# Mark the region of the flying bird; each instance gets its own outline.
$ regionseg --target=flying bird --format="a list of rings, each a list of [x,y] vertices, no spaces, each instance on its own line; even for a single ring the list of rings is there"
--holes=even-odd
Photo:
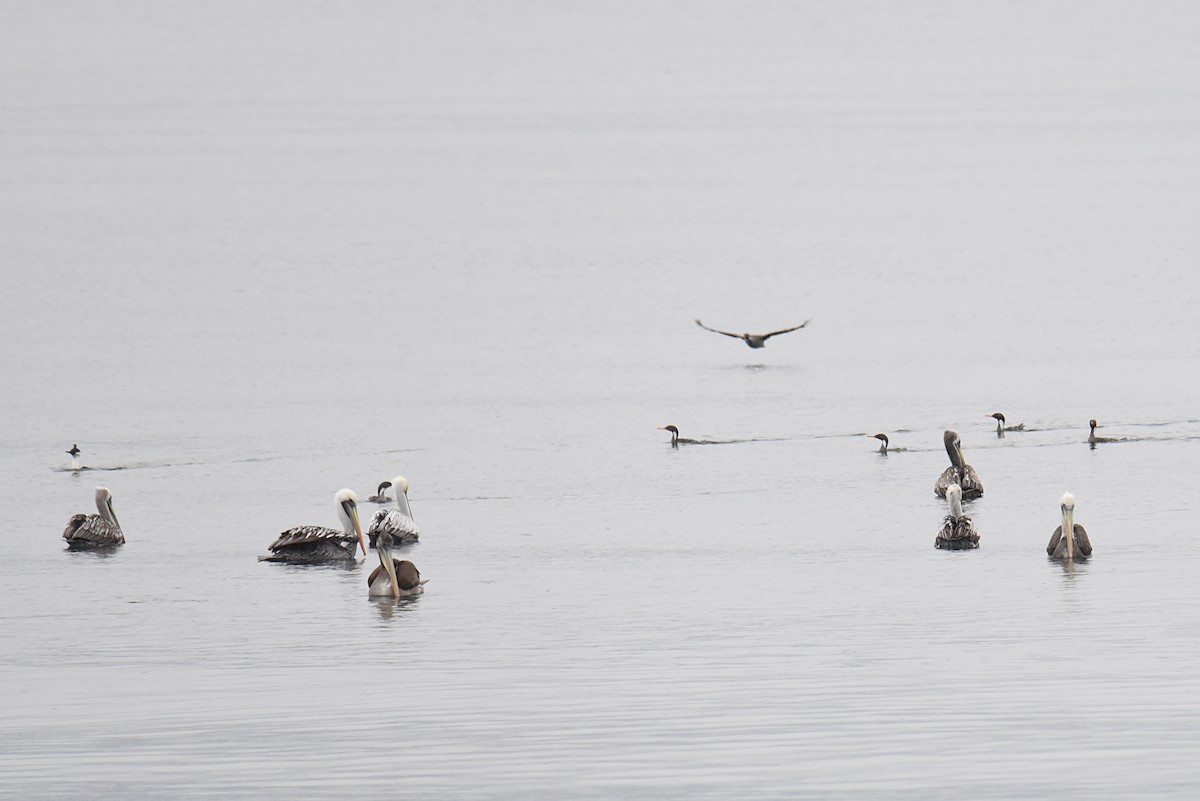
[[[95,501],[99,514],[86,515],[81,513],[71,516],[62,535],[70,550],[77,550],[106,547],[124,544],[125,540],[122,530],[113,509],[111,492],[106,487],[97,487],[95,491]]]
[[[962,452],[959,435],[954,430],[945,430],[943,439],[951,464],[941,475],[935,484],[935,494],[939,497],[945,497],[949,486],[956,484],[961,488],[964,498],[968,499],[977,498],[983,494],[983,486],[973,467],[965,462]]]
[[[1070,561],[1076,558],[1083,559],[1090,557],[1093,549],[1086,531],[1083,526],[1073,523],[1073,515],[1075,504],[1074,496],[1067,491],[1060,499],[1062,522],[1055,530],[1046,549],[1049,556],[1056,560]],[[1071,532],[1071,536],[1064,537],[1064,532]]]
[[[963,493],[961,487],[957,484],[952,484],[947,488],[946,497],[949,503],[949,512],[935,541],[935,547],[939,549],[958,550],[973,549],[979,546],[979,535],[975,530],[971,518],[963,514],[961,503]]]
[[[763,348],[767,340],[772,337],[804,328],[810,323],[811,319],[795,327],[778,330],[763,334],[757,334],[745,333],[739,334],[723,331],[706,326],[697,318],[696,324],[706,330],[744,341],[750,348],[755,349]]]
[[[335,502],[338,516],[343,526],[342,530],[313,525],[294,527],[283,532],[268,547],[272,554],[258,557],[260,561],[272,561],[309,564],[354,559],[356,545],[361,547],[365,556],[366,550],[357,512],[357,495],[349,489],[342,489],[335,495]]]

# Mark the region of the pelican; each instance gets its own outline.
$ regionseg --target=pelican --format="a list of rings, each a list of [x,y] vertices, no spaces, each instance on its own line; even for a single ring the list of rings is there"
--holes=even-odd
[[[71,456],[71,464],[69,469],[73,471],[79,471],[81,467],[79,460],[79,456],[81,452],[77,445],[78,444],[73,444],[73,448],[65,452]]]
[[[422,580],[416,567],[411,561],[394,559],[391,554],[392,538],[388,532],[384,531],[379,534],[377,546],[380,563],[368,577],[369,597],[383,597],[390,596],[395,599],[417,595],[423,593],[423,586],[428,580]]]
[[[354,558],[356,541],[365,555],[366,549],[358,517],[356,493],[348,489],[342,489],[334,496],[338,514],[343,526],[343,530],[311,525],[295,527],[284,531],[268,547],[272,554],[265,556],[260,556],[258,560],[299,563],[315,563],[350,559]]]
[[[946,497],[949,503],[949,512],[935,541],[935,547],[941,549],[958,550],[979,548],[979,534],[975,531],[971,518],[963,514],[961,504],[963,492],[959,484],[951,484],[946,491]]]
[[[983,486],[972,466],[965,463],[962,453],[961,442],[958,433],[952,430],[945,430],[944,435],[944,444],[950,459],[951,466],[942,473],[935,485],[935,494],[939,497],[945,497],[948,487],[952,484],[958,484],[963,491],[963,498],[970,499],[983,495]]]
[[[996,412],[985,416],[993,418],[997,421],[997,425],[996,432],[998,437],[1002,437],[1006,431],[1025,431],[1025,424],[1019,424],[1010,426],[1006,425],[1006,419],[1004,413]]]
[[[391,500],[387,495],[385,490],[393,485],[391,481],[383,481],[378,486],[376,495],[370,496],[367,498],[368,502],[383,504]]]
[[[368,536],[372,548],[377,546],[377,539],[385,532],[390,535],[392,542],[399,545],[411,544],[419,539],[419,530],[413,519],[407,495],[409,483],[404,476],[396,476],[391,483],[395,488],[397,509],[382,509],[376,512],[369,527]]]
[[[1083,559],[1089,558],[1093,550],[1086,531],[1083,526],[1073,523],[1075,500],[1071,493],[1065,492],[1060,499],[1062,522],[1055,530],[1046,549],[1047,553],[1052,559],[1070,561],[1076,558]],[[1073,536],[1063,537],[1064,532],[1072,532]]]
[[[125,540],[122,530],[113,509],[111,492],[106,487],[97,487],[95,491],[95,501],[99,514],[88,515],[76,514],[71,517],[62,535],[71,550],[106,547],[124,544]]]
[[[755,349],[763,348],[767,340],[774,336],[798,330],[807,326],[811,321],[811,319],[797,326],[789,328],[778,330],[763,334],[756,334],[746,333],[738,334],[719,330],[711,328],[705,325],[697,318],[695,321],[697,325],[706,330],[744,341],[750,348]]]
[[[897,447],[890,447],[888,436],[882,432],[875,435],[866,435],[870,438],[874,438],[879,440],[883,443],[879,449],[879,453],[883,455],[894,452],[904,452],[908,450],[907,448]]]
[[[1119,438],[1107,437],[1100,437],[1096,436],[1095,430],[1097,426],[1097,422],[1094,418],[1089,421],[1090,431],[1088,441],[1089,444],[1093,446],[1098,443],[1108,443],[1121,441]]]

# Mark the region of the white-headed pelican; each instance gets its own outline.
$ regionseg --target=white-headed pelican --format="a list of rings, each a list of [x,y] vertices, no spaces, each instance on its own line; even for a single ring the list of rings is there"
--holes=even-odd
[[[327,527],[311,525],[295,527],[282,532],[276,540],[269,545],[270,555],[259,557],[260,561],[274,561],[300,563],[315,563],[350,559],[354,559],[356,546],[361,547],[364,555],[366,551],[357,511],[357,495],[349,489],[342,489],[335,495],[337,513],[344,527],[341,531]]]
[[[946,491],[946,495],[949,505],[949,511],[935,540],[935,547],[941,549],[959,550],[977,548],[980,538],[974,528],[971,518],[963,514],[961,504],[963,492],[959,484],[951,484]]]
[[[1086,531],[1082,525],[1073,522],[1073,515],[1075,504],[1074,496],[1067,491],[1060,499],[1062,522],[1055,530],[1046,549],[1048,554],[1052,559],[1068,561],[1075,559],[1087,559],[1092,553],[1093,549]],[[1063,537],[1064,532],[1072,532],[1072,536]]]
[[[97,487],[95,491],[95,501],[99,514],[86,515],[81,513],[72,516],[62,536],[72,550],[107,547],[123,544],[125,540],[122,530],[113,509],[111,492],[106,487]]]
[[[391,536],[393,545],[405,545],[419,540],[419,529],[413,519],[407,493],[409,482],[404,476],[396,476],[391,483],[395,490],[397,508],[380,510],[375,513],[368,530],[368,537],[372,548],[376,546],[378,537],[385,532]]]

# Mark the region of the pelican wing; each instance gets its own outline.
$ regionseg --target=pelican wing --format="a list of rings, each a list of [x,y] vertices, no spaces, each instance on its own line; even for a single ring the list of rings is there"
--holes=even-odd
[[[811,321],[811,319],[797,326],[779,330],[764,334],[758,335],[761,339],[765,340],[776,335],[792,332],[806,327]]]
[[[71,547],[100,547],[121,544],[126,542],[121,529],[98,515],[75,514],[69,521],[63,533],[63,537]]]
[[[1093,549],[1086,531],[1082,525],[1076,523],[1073,527],[1075,538],[1075,543],[1080,554],[1085,557],[1090,557]]]
[[[372,520],[368,530],[368,537],[372,548],[376,545],[378,537],[385,531],[391,535],[394,545],[402,545],[417,541],[419,537],[419,529],[412,519],[395,508],[378,510]]]
[[[706,330],[733,338],[742,339],[741,335],[712,328],[705,325],[697,318],[695,321],[697,325]]]
[[[1048,556],[1055,558],[1062,540],[1062,527],[1060,524],[1054,531],[1046,549]],[[1063,550],[1065,557],[1065,546]]]
[[[405,560],[399,560],[393,559],[393,566],[397,575],[397,583],[401,591],[411,590],[421,585],[420,575],[418,570],[412,562]],[[383,570],[383,565],[379,564],[369,576],[367,583],[369,587],[373,585]]]
[[[974,498],[982,495],[984,491],[982,483],[973,467],[969,465],[963,465],[961,486],[963,491],[963,498]]]
[[[959,483],[959,478],[957,470],[953,465],[946,468],[936,481],[934,491],[937,497],[945,497],[948,487],[952,484]]]
[[[296,527],[282,532],[275,541],[268,546],[268,550],[275,551],[322,542],[356,543],[358,538],[353,534],[348,534],[343,531],[321,526],[310,525]]]

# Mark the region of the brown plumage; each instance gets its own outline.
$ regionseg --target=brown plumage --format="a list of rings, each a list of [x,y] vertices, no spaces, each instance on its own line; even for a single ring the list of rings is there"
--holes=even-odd
[[[1088,558],[1092,554],[1093,549],[1086,531],[1082,525],[1073,523],[1074,540],[1073,544],[1074,558]],[[1063,560],[1067,558],[1067,545],[1062,535],[1063,529],[1061,523],[1055,530],[1046,549],[1047,553],[1052,559]]]
[[[965,462],[963,457],[959,435],[954,430],[945,430],[943,439],[951,464],[940,476],[935,485],[935,494],[939,497],[945,497],[947,488],[953,484],[958,484],[962,488],[963,498],[968,499],[980,497],[983,493],[983,485],[973,467]]]

